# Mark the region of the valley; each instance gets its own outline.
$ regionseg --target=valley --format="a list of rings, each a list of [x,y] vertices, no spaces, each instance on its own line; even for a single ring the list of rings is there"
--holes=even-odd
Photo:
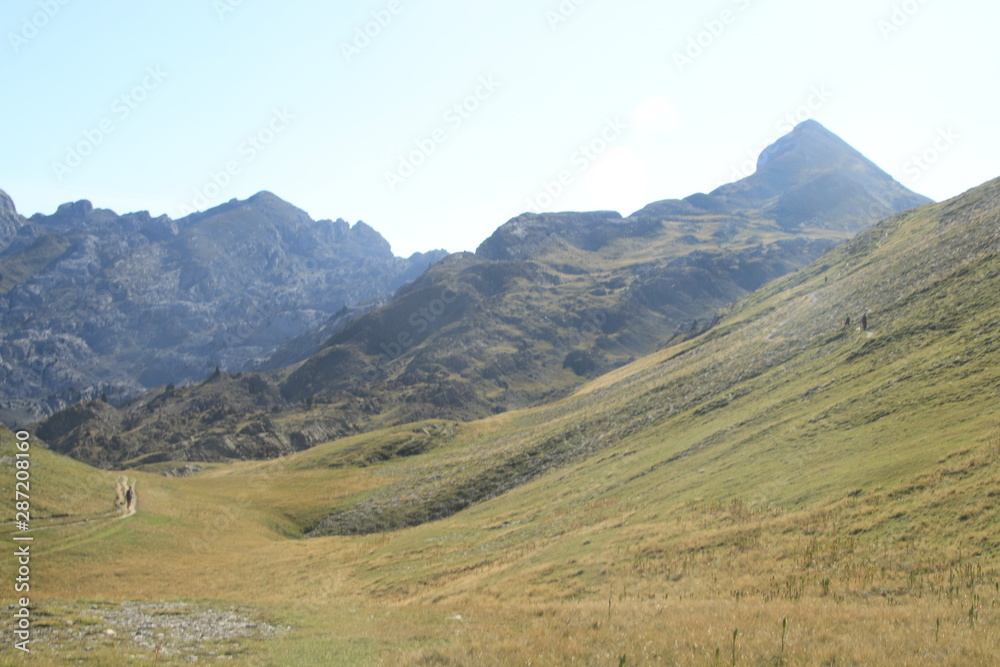
[[[139,491],[138,513],[123,520],[101,521],[113,502],[116,475],[35,445],[32,472],[36,497],[33,571],[40,590],[34,611],[39,665],[85,658],[111,664],[155,657],[153,648],[116,624],[124,604],[156,609],[174,602],[194,605],[181,613],[234,614],[260,631],[196,644],[164,635],[156,659],[167,664],[226,655],[243,664],[879,664],[993,664],[1000,639],[1000,539],[995,529],[1000,448],[998,337],[1000,310],[1000,179],[955,198],[892,215],[808,263],[720,308],[718,321],[547,400],[477,419],[431,416],[337,438],[270,460],[160,461],[129,472]],[[3,431],[1,455],[9,460],[14,439]],[[55,640],[69,626],[81,633],[76,642]],[[0,579],[13,579],[12,560],[0,563]],[[307,419],[304,413],[274,416],[275,422]]]

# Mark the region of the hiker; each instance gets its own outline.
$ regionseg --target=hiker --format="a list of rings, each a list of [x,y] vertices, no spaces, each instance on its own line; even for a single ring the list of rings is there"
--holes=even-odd
[[[129,486],[127,490],[125,495],[126,503],[126,509],[130,511],[134,497],[134,491],[132,486]]]
[[[851,319],[849,314],[845,318],[844,324],[844,328],[849,328],[850,326],[850,321]]]
[[[862,329],[863,331],[867,331],[868,325],[867,314],[863,314],[861,323]]]

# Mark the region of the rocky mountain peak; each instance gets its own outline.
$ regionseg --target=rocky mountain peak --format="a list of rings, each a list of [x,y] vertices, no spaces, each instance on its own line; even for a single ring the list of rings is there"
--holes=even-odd
[[[838,136],[813,119],[801,123],[762,151],[754,173],[737,181],[719,187],[696,202],[686,200],[682,203],[708,210],[735,206],[745,211],[757,212],[773,220],[783,229],[817,228],[828,229],[834,226],[850,232],[856,232],[893,213],[931,202],[928,198],[910,191]],[[669,213],[677,209],[678,202],[667,201],[655,204],[650,212]]]
[[[13,201],[9,195],[4,190],[0,189],[0,217],[15,217],[18,215]]]
[[[23,223],[23,218],[18,214],[13,201],[5,191],[0,190],[0,251],[4,250],[9,244]]]
[[[384,242],[384,238],[372,227],[363,221],[359,221],[351,228],[351,232],[362,238],[371,238],[374,240],[376,238]]]
[[[762,151],[757,161],[757,174],[761,176],[776,176],[783,179],[795,176],[801,176],[805,170],[821,168],[827,169],[849,163],[862,163],[866,169],[882,171],[846,142],[816,121],[810,119],[798,124],[792,131],[780,138]]]
[[[241,202],[237,200],[233,204],[259,213],[275,222],[295,225],[310,220],[308,214],[304,211],[268,191],[261,191]]]
[[[175,221],[164,215],[153,220],[147,211],[119,215],[83,200],[61,205],[53,215],[36,214],[28,221],[18,215],[9,196],[0,196],[0,397],[0,421],[24,422],[25,415],[43,416],[66,405],[106,393],[113,402],[157,384],[200,382],[215,366],[237,372],[259,364],[286,343],[323,326],[335,314],[387,296],[446,254],[442,252],[406,259],[394,257],[387,241],[367,223],[313,221],[307,213],[267,191],[243,200],[233,200]]]
[[[278,197],[274,193],[264,190],[253,195],[247,199],[247,202],[253,204],[262,204],[278,202],[284,204],[288,203]]]
[[[341,225],[342,220],[338,220],[334,229],[340,236],[336,237],[342,242],[355,248],[366,256],[377,257],[390,261],[394,256],[389,242],[376,230],[363,221],[358,221],[352,227],[345,222]]]
[[[94,208],[92,204],[89,200],[81,200],[74,202],[61,204],[54,215],[56,217],[75,219],[85,219],[93,212]]]
[[[476,255],[490,260],[522,260],[538,257],[555,244],[562,242],[584,250],[596,250],[617,234],[622,225],[622,217],[617,211],[595,211],[593,212],[524,213],[511,219],[501,226],[477,248]]]

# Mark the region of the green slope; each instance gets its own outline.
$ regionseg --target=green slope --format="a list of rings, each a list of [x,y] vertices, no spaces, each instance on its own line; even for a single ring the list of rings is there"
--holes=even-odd
[[[28,450],[29,490],[32,521],[46,522],[53,521],[71,510],[73,516],[89,515],[100,516],[112,509],[111,501],[114,497],[114,474],[96,470],[89,466],[51,452],[32,433]],[[15,446],[17,442],[13,433],[0,425],[0,457],[3,461],[4,478],[3,483],[5,489],[12,489],[16,461],[15,456],[19,451]],[[7,502],[2,508],[5,525],[14,521],[14,505]]]

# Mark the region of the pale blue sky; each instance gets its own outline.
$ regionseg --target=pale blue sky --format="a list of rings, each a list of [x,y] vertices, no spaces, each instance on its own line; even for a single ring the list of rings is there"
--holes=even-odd
[[[836,3],[783,0],[723,0],[696,4],[671,0],[512,0],[481,4],[451,0],[384,0],[350,3],[181,0],[136,3],[123,0],[7,0],[0,11],[3,138],[0,183],[24,215],[53,212],[59,203],[85,198],[120,213],[145,209],[174,216],[267,189],[319,218],[363,219],[381,232],[399,255],[436,247],[471,251],[505,220],[526,210],[619,210],[625,215],[651,201],[709,190],[749,172],[758,151],[806,115],[817,119],[910,188],[940,201],[1000,174],[1000,126],[997,122],[1000,6],[995,0],[842,0]],[[931,164],[912,161],[924,153]],[[355,41],[366,29],[375,36]]]

